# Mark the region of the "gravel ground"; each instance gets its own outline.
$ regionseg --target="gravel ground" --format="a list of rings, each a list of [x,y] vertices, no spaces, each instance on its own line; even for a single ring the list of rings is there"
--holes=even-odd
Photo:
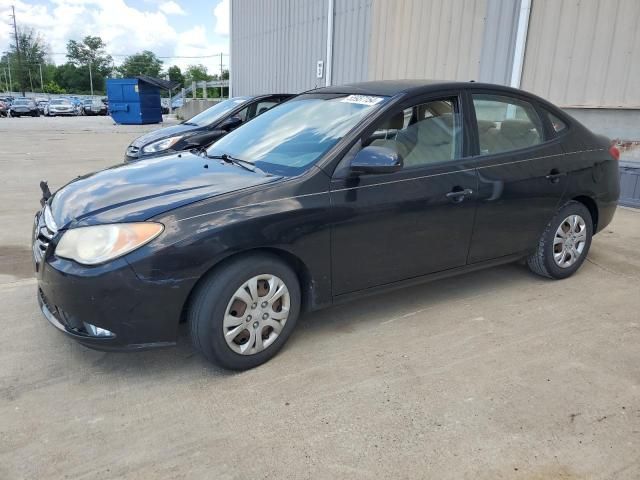
[[[132,138],[154,127],[115,127],[107,117],[0,119],[1,176],[0,201],[0,366],[0,479],[117,479],[186,478],[245,479],[249,478],[378,479],[639,479],[640,468],[640,211],[620,208],[613,223],[595,238],[589,260],[573,278],[558,283],[533,276],[521,265],[504,266],[361,300],[305,316],[283,352],[265,366],[243,373],[226,373],[206,363],[189,345],[184,328],[177,348],[132,354],[109,354],[92,351],[74,343],[49,326],[38,311],[29,254],[30,225],[40,197],[38,181],[48,179],[53,189],[80,174],[118,163]]]

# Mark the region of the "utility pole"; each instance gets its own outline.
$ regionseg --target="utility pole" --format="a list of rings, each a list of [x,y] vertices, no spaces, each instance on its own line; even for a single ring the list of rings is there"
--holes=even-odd
[[[25,91],[23,79],[23,75],[21,57],[18,38],[15,13],[15,8],[16,7],[12,6],[12,14],[11,16],[13,20],[14,34],[16,45],[16,51],[18,62],[18,70],[19,70],[18,74],[19,84],[23,98],[25,95]]]
[[[40,62],[39,66],[40,76],[41,83],[41,87],[42,93],[44,93],[43,76],[42,69],[42,65]]]
[[[34,93],[34,91],[32,77],[31,72],[29,67],[28,72],[30,82],[31,92]]]
[[[7,53],[7,61],[9,80],[9,93],[12,92],[13,86],[12,82],[11,69],[9,58],[9,56]]]
[[[94,93],[93,89],[92,70],[91,62],[90,60],[88,64],[89,68],[90,84],[91,97],[92,97],[93,100]]]
[[[222,83],[223,79],[223,54],[221,51],[220,56],[220,74],[219,78]],[[224,88],[221,83],[220,88],[220,95],[221,99],[224,98]]]

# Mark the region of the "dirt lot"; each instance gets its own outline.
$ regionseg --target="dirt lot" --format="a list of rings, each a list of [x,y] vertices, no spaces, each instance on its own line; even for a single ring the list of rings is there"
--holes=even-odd
[[[620,208],[613,223],[594,240],[588,263],[572,278],[558,283],[538,278],[519,265],[505,266],[359,301],[304,317],[284,351],[273,361],[253,371],[231,374],[209,365],[190,347],[184,328],[178,348],[133,354],[105,354],[82,348],[49,326],[38,311],[31,269],[29,239],[33,213],[38,208],[39,180],[48,179],[53,189],[80,174],[119,162],[129,141],[148,127],[115,127],[108,118],[0,119],[0,322],[0,480],[17,479],[260,478],[527,479],[639,479],[640,468],[640,211]]]

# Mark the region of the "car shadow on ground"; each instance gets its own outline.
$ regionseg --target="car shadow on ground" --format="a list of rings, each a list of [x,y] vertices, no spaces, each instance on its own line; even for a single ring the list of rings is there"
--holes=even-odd
[[[458,276],[363,298],[315,312],[302,315],[291,337],[275,360],[281,361],[293,345],[297,350],[305,349],[304,344],[322,344],[323,339],[331,335],[349,333],[362,328],[375,327],[379,324],[397,320],[412,313],[438,309],[450,303],[469,302],[490,295],[500,295],[500,290],[508,285],[519,284],[525,289],[533,282],[543,282],[548,281],[532,274],[522,264],[510,264]],[[128,353],[105,353],[92,351],[79,345],[72,349],[74,358],[72,363],[89,364],[102,375],[109,374],[134,378],[151,376],[159,378],[199,374],[211,377],[227,377],[243,374],[225,370],[209,363],[190,343],[188,325],[180,324],[178,331],[177,347]]]

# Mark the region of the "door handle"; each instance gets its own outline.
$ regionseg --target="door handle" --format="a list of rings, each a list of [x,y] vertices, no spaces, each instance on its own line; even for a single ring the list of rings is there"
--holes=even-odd
[[[560,180],[560,178],[566,175],[566,172],[564,173],[559,172],[557,169],[552,169],[549,174],[544,177],[552,183],[558,183]]]
[[[448,199],[455,203],[459,203],[463,201],[465,197],[473,194],[473,189],[462,189],[459,187],[455,187],[453,190],[445,195]]]

